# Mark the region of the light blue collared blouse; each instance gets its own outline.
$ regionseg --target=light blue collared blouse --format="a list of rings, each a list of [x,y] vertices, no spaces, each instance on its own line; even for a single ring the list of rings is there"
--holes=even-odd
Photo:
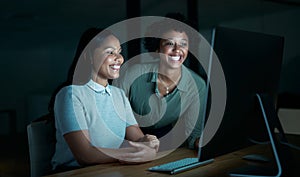
[[[123,141],[124,140],[126,127],[137,124],[133,114],[128,100],[123,91],[116,87],[109,85],[105,87],[91,80],[86,85],[73,85],[65,87],[57,94],[54,109],[55,115],[56,137],[57,140],[55,153],[52,159],[52,165],[54,170],[59,165],[68,166],[79,166],[63,137],[64,134],[80,130],[88,130],[92,146],[107,148],[119,148]]]

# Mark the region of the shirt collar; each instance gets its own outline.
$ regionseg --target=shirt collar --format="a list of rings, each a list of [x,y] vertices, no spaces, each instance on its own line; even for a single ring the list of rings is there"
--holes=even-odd
[[[88,88],[89,87],[97,93],[108,93],[106,94],[111,95],[111,90],[109,85],[108,85],[105,87],[95,82],[91,79],[87,84]]]
[[[188,70],[183,64],[181,68],[182,69],[181,78],[177,86],[178,89],[182,91],[188,91],[188,88],[186,87],[188,84],[189,79],[188,76]],[[156,72],[152,72],[150,76],[148,81],[154,83],[158,82],[157,81],[158,74],[158,70],[154,71]]]

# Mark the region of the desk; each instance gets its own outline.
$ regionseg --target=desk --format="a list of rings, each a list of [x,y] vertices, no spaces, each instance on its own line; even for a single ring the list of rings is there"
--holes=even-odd
[[[269,151],[268,146],[262,145],[256,145],[215,158],[214,162],[208,165],[174,175],[164,174],[166,173],[151,172],[147,171],[148,168],[153,166],[172,161],[181,159],[187,157],[195,157],[196,155],[195,151],[184,148],[180,148],[169,154],[168,155],[148,163],[141,164],[137,165],[122,165],[118,163],[114,163],[97,165],[74,170],[55,174],[48,176],[49,177],[73,176],[82,177],[86,176],[87,177],[129,177],[127,176],[136,177],[145,177],[143,176],[152,177],[162,177],[166,176],[171,177],[173,176],[180,177],[219,176],[227,176],[228,171],[234,168],[245,165],[251,163],[248,161],[246,161],[241,158],[243,156],[250,153],[264,153]]]

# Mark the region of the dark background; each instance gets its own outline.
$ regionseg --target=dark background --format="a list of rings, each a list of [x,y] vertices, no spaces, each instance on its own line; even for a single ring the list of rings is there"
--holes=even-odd
[[[0,176],[23,176],[29,175],[28,168],[26,127],[29,122],[46,113],[49,99],[54,89],[66,79],[68,69],[73,59],[79,39],[83,31],[90,27],[98,27],[103,28],[126,19],[136,16],[163,16],[168,12],[179,12],[196,21],[199,32],[209,41],[212,28],[216,26],[221,26],[283,36],[285,40],[283,63],[279,91],[281,93],[300,94],[300,50],[299,46],[300,36],[300,0],[209,0],[126,0],[22,0],[0,0],[0,81],[1,85],[0,92],[0,129],[2,156],[13,157],[4,162],[0,162]],[[15,157],[26,156],[22,167],[18,166],[13,159]],[[16,153],[21,155],[7,155]]]

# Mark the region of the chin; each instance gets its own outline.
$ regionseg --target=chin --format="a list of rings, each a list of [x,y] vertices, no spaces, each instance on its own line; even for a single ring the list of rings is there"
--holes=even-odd
[[[180,68],[181,67],[183,63],[181,62],[170,62],[169,64],[172,68],[176,69],[174,68]]]
[[[119,78],[119,74],[115,75],[111,75],[110,78],[111,79],[115,79]]]

